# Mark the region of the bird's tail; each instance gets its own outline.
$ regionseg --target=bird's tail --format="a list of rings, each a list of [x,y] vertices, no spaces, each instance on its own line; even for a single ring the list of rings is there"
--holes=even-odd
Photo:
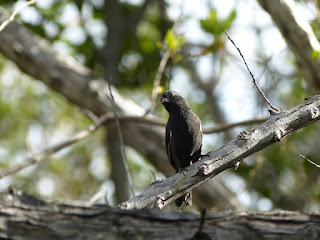
[[[175,200],[175,204],[177,207],[181,207],[184,202],[186,206],[191,206],[192,204],[192,193],[191,191],[189,192]]]

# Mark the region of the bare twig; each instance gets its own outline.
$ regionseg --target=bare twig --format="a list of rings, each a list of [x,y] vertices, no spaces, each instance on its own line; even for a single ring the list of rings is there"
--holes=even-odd
[[[298,155],[305,160],[306,160],[310,163],[318,168],[320,168],[320,165],[317,164],[312,161],[306,157],[300,154]]]
[[[156,176],[156,174],[150,169],[149,169],[153,176],[153,178],[154,180],[152,181],[156,182],[157,181]]]
[[[99,117],[97,116],[91,111],[87,109],[80,109],[80,111],[84,113],[95,123],[99,121]]]
[[[0,26],[0,32],[3,31],[3,30],[9,23],[13,21],[18,13],[24,8],[35,3],[37,1],[35,0],[32,0],[28,1],[24,3],[17,7],[11,15],[10,18],[3,22]]]
[[[280,109],[279,109],[273,105],[269,99],[268,99],[260,88],[257,84],[256,80],[249,67],[241,51],[237,46],[233,40],[232,40],[228,34],[227,30],[225,30],[225,33],[227,37],[235,47],[239,53],[243,60],[246,67],[252,78],[254,84],[258,91],[261,95],[267,102],[273,111],[280,112]]]
[[[157,98],[160,91],[159,90],[160,82],[162,78],[164,70],[171,55],[171,49],[167,48],[160,62],[156,76],[154,81],[151,99],[150,105],[148,107],[145,111],[145,112],[144,116],[148,115],[151,112]],[[180,15],[176,20],[173,25],[172,29],[174,32],[177,26],[177,25],[181,18],[181,13]]]
[[[258,124],[263,122],[267,120],[269,118],[260,118],[258,119],[254,119],[242,121],[234,123],[226,124],[221,124],[215,127],[211,127],[205,128],[203,129],[203,133],[206,134],[217,133],[225,131],[238,126],[245,126],[254,124]]]
[[[115,119],[115,121],[118,132],[120,144],[122,158],[124,162],[124,166],[127,174],[129,184],[132,195],[135,197],[135,195],[133,187],[133,183],[127,160],[125,151],[123,138],[120,126],[120,121],[119,121],[116,109],[114,98],[113,96],[110,82],[108,82],[109,91],[110,95],[110,99],[112,104],[113,111]]]
[[[170,49],[167,49],[164,54],[159,65],[159,67],[154,81],[152,93],[151,100],[150,104],[146,110],[144,116],[148,115],[151,111],[154,105],[158,95],[159,91],[160,82],[167,63],[170,57]]]

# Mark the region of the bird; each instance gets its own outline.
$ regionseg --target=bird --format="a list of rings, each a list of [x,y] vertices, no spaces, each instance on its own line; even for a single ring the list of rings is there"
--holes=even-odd
[[[201,122],[198,116],[192,111],[190,106],[186,100],[176,91],[168,90],[162,94],[160,101],[169,114],[169,117],[166,125],[165,142],[167,155],[170,163],[177,173],[190,166],[201,158],[202,138],[202,133]],[[175,200],[176,207],[181,207],[184,202],[186,206],[192,205],[192,196],[191,191]]]

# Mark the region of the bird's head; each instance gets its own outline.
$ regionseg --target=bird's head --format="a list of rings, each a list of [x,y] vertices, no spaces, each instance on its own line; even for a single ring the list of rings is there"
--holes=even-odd
[[[190,106],[184,98],[178,93],[174,91],[170,90],[166,91],[165,91],[161,97],[160,101],[164,106],[169,113],[174,113],[172,112],[180,111],[178,112],[185,110],[185,111],[190,110]]]

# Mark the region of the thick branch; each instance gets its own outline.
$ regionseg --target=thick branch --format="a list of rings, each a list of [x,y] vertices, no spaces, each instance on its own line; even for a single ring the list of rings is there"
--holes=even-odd
[[[231,167],[235,166],[236,163],[240,163],[243,159],[254,153],[259,151],[280,140],[287,135],[300,129],[320,119],[320,96],[316,96],[310,98],[303,104],[297,106],[291,109],[272,116],[265,123],[250,131],[243,132],[235,139],[226,144],[215,151],[209,153],[199,161],[189,167],[189,172],[179,173],[169,178],[151,185],[145,192],[129,201],[122,203],[119,207],[125,209],[152,207],[162,207],[194,188],[202,184],[221,172]]]
[[[209,214],[205,215],[201,234],[199,233],[200,215],[185,213],[164,212],[157,209],[149,210],[123,210],[102,206],[91,206],[83,203],[71,204],[44,201],[33,196],[11,191],[7,194],[0,195],[0,238],[5,240],[28,239],[44,239],[48,240],[57,239],[71,239],[120,240],[129,239],[133,240],[144,239],[162,240],[167,239],[183,240],[188,239],[212,239],[219,240],[232,239],[236,240],[259,239],[290,239],[294,240],[301,239],[313,240],[318,238],[320,230],[320,216],[304,214],[293,212],[260,213],[248,212]],[[194,238],[195,234],[205,236],[207,238]]]
[[[310,86],[310,90],[317,89],[319,92],[320,86],[320,63],[319,58],[314,60],[314,52],[320,52],[320,45],[309,23],[299,14],[297,9],[293,0],[258,0],[259,4],[268,12],[282,34],[288,46],[294,55],[297,62]]]

